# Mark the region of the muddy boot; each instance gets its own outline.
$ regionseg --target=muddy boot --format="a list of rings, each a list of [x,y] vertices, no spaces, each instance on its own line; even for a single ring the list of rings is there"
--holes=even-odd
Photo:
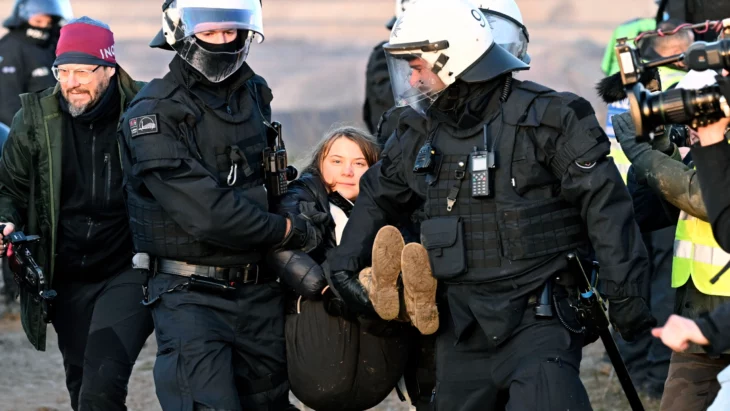
[[[373,286],[372,283],[372,269],[371,267],[367,267],[360,271],[358,278],[360,282],[368,293],[369,294],[371,294],[371,290]]]
[[[404,292],[405,305],[412,324],[424,335],[434,334],[439,326],[439,317],[436,305],[436,298],[437,280],[433,277],[427,253],[424,247],[417,243],[410,243],[403,248],[401,263]]]
[[[398,316],[400,305],[398,291],[398,279],[401,269],[401,256],[404,245],[404,241],[398,229],[392,226],[386,226],[381,228],[375,238],[372,251],[371,284],[367,287],[370,299],[376,312],[383,320],[393,320]]]

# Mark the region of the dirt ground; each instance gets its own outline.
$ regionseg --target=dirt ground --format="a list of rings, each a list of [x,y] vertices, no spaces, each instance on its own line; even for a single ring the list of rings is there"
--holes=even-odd
[[[389,36],[384,24],[393,13],[393,0],[266,0],[264,4],[266,41],[253,46],[249,60],[252,67],[266,78],[274,92],[274,119],[282,122],[288,145],[294,158],[304,159],[310,146],[334,123],[359,123],[364,91],[364,68],[372,47]],[[615,0],[608,2],[593,0],[518,0],[530,33],[531,43],[532,69],[518,77],[534,80],[556,89],[575,92],[592,102],[599,118],[603,122],[606,110],[596,97],[593,86],[601,78],[600,65],[606,43],[617,24],[635,17],[654,16],[655,8],[653,0]],[[17,321],[0,320],[0,411],[70,410],[65,387],[62,361],[51,331],[47,353],[37,353],[28,344]],[[118,62],[137,79],[146,80],[163,75],[172,53],[148,48],[147,44],[159,28],[161,1],[143,0],[72,0],[76,16],[87,15],[107,22],[115,33]],[[603,349],[598,342],[586,348],[581,373],[596,411],[623,411],[628,409],[615,377],[611,378],[601,360]],[[153,336],[139,357],[129,388],[128,407],[134,411],[160,410],[155,396],[152,372],[155,356],[155,342]],[[382,411],[409,410],[392,395],[385,403],[374,409]],[[0,17],[9,14],[13,1],[0,0]],[[658,404],[645,401],[647,410],[658,410]]]

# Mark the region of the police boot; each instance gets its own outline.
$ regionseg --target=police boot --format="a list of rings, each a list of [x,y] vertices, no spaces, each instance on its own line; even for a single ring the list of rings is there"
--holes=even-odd
[[[401,269],[401,256],[404,245],[404,240],[399,230],[392,226],[385,226],[379,230],[374,241],[372,252],[372,266],[368,285],[363,284],[368,291],[369,297],[376,312],[383,320],[392,320],[398,317],[400,306],[398,288],[398,279]]]
[[[436,298],[437,280],[433,277],[426,249],[420,243],[410,243],[403,248],[401,260],[402,277],[404,286],[405,307],[412,324],[425,336],[436,332],[439,326],[439,317],[436,305]]]

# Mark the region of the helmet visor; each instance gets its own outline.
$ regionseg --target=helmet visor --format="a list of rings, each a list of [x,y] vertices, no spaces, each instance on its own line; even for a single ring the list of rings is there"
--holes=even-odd
[[[386,59],[389,71],[395,103],[398,107],[410,106],[423,115],[438,96],[447,86],[438,76],[438,69],[434,70],[434,66],[428,60],[436,60],[434,53],[408,52],[398,51],[400,52],[386,52]]]
[[[43,14],[58,18],[60,20],[69,20],[73,18],[72,8],[69,0],[33,0],[27,1],[19,0],[16,6],[18,9],[18,16],[24,20],[28,20],[33,16],[39,14]]]
[[[525,27],[521,25],[514,20],[500,14],[496,14],[486,9],[484,13],[488,20],[495,43],[519,59],[524,60],[527,52],[528,39]]]
[[[173,20],[179,16],[174,38],[178,41],[202,32],[221,30],[246,30],[254,32],[258,37],[259,42],[263,41],[263,23],[260,0],[176,0],[172,6],[178,15],[167,14]]]

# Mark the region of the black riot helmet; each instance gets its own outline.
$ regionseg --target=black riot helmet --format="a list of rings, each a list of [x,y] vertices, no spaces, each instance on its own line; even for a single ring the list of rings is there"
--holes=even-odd
[[[162,22],[162,29],[152,41],[149,47],[173,50],[185,61],[210,81],[215,83],[223,81],[239,69],[247,57],[251,43],[255,38],[260,43],[264,38],[261,0],[166,0],[163,5]],[[198,38],[197,34],[216,30],[237,30],[237,37],[234,42],[223,46],[206,43]]]
[[[12,15],[5,20],[4,27],[11,29],[20,27],[27,23],[32,16],[39,14],[43,14],[51,16],[57,25],[62,25],[64,21],[67,21],[73,18],[72,8],[69,0],[16,0],[13,9]]]

